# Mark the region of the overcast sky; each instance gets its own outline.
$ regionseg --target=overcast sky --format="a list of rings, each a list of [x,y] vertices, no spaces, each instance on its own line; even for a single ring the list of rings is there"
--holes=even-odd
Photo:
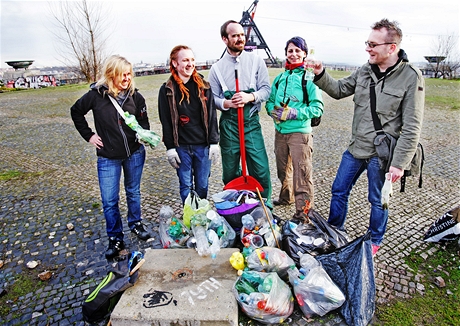
[[[406,1],[402,0],[372,1],[311,1],[307,0],[289,1],[259,0],[254,20],[274,56],[283,59],[285,43],[290,37],[298,35],[305,38],[309,47],[315,47],[316,58],[328,63],[336,62],[360,65],[368,61],[364,43],[370,32],[370,25],[383,18],[398,21],[404,34],[402,46],[412,62],[423,62],[424,56],[433,54],[433,48],[439,35],[459,35],[460,23],[460,5],[458,0]],[[175,45],[184,44],[193,48],[197,62],[220,58],[225,46],[220,37],[220,26],[228,19],[239,21],[243,12],[251,6],[253,0],[214,0],[200,1],[186,0],[114,1],[104,0],[104,8],[111,23],[109,30],[109,54],[121,54],[133,63],[164,63]],[[1,68],[9,67],[4,61],[23,60],[34,60],[34,67],[61,65],[56,49],[59,45],[51,31],[53,24],[47,1],[1,0],[1,41],[0,52]],[[258,54],[265,58],[265,51],[259,49]]]

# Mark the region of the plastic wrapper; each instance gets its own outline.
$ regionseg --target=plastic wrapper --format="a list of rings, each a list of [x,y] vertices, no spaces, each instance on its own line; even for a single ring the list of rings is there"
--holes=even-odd
[[[383,209],[388,209],[389,205],[390,197],[391,197],[393,192],[392,185],[392,173],[386,173],[385,176],[385,181],[381,191],[381,202]]]
[[[282,247],[295,262],[298,268],[299,266],[300,254],[308,253],[314,256],[331,252],[347,244],[348,240],[346,233],[337,229],[331,225],[314,210],[310,209],[308,213],[309,223],[304,223],[296,219],[292,219],[284,223],[282,230]]]
[[[173,209],[169,206],[164,206],[160,209],[159,218],[160,221],[159,226],[159,230],[160,240],[162,245],[164,249],[171,248],[187,248],[187,242],[191,237],[191,233],[189,229],[177,218],[174,215]]]
[[[191,224],[190,225],[190,220],[193,215],[200,214],[205,214],[211,209],[211,205],[207,199],[201,199],[196,192],[192,190],[187,197],[184,203],[183,214],[183,222],[186,226],[190,228]]]
[[[265,246],[259,249],[255,249],[246,259],[247,267],[251,270],[262,272],[275,272],[283,279],[287,279],[287,273],[290,268],[295,265],[294,261],[288,256],[286,252],[278,248]]]
[[[282,323],[292,314],[294,307],[294,299],[289,286],[274,272],[270,273],[266,273],[254,271],[244,271],[235,282],[232,290],[242,311],[249,317],[264,324],[278,324]]]
[[[339,288],[334,283],[318,261],[312,256],[308,254],[303,254],[300,259],[300,265],[302,266],[300,270],[295,267],[288,270],[289,280],[293,288],[294,294],[301,310],[308,319],[313,315],[323,316],[329,312],[338,308],[344,303],[345,297]]]
[[[324,269],[345,296],[346,300],[339,310],[348,325],[355,326],[366,326],[371,322],[375,311],[375,292],[376,294],[371,242],[371,235],[369,231],[365,235],[358,238],[331,253],[317,256],[316,258],[322,265]]]

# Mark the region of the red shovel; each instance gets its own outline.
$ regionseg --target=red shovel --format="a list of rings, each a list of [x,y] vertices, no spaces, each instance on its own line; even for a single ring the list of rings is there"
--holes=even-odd
[[[238,120],[238,127],[240,148],[242,176],[230,181],[224,186],[224,190],[232,189],[237,190],[246,190],[255,191],[258,189],[263,192],[263,188],[257,180],[253,177],[247,174],[246,159],[245,145],[244,130],[244,107],[242,106],[237,108]],[[235,73],[236,93],[240,92],[239,88],[238,75],[238,71],[239,70],[235,69]]]

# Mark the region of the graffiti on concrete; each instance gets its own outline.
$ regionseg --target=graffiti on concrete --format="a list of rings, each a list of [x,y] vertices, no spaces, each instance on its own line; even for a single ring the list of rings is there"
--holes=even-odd
[[[38,76],[19,77],[15,80],[7,80],[5,84],[6,88],[32,88],[36,89],[46,87],[56,86],[56,80],[54,76],[50,75],[40,75]]]
[[[180,295],[180,297],[186,297],[189,303],[193,306],[195,305],[195,300],[205,300],[208,296],[208,294],[213,292],[223,286],[221,283],[212,277],[202,282],[193,290],[183,291]],[[173,304],[177,306],[177,301],[173,299],[173,294],[169,292],[164,291],[160,291],[151,289],[149,292],[143,295],[143,306],[146,308],[152,308],[164,306],[168,305],[172,302]]]
[[[208,294],[208,292],[214,292],[214,289],[219,289],[223,285],[215,279],[211,277],[207,280],[203,282],[197,287],[195,291],[189,290],[190,291],[185,291],[181,293],[181,297],[184,296],[188,296],[188,300],[191,305],[195,305],[194,298],[199,300],[203,300],[207,298]]]
[[[173,300],[172,293],[164,291],[150,290],[150,292],[143,295],[144,300],[143,305],[146,308],[151,308],[169,305]],[[176,303],[175,300],[174,303]]]

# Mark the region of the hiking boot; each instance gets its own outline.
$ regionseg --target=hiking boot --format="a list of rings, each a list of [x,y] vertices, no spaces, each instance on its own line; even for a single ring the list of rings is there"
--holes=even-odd
[[[109,240],[109,245],[105,255],[107,259],[110,259],[118,255],[120,251],[124,249],[125,247],[123,240],[116,239],[115,237],[110,237]]]
[[[142,223],[140,222],[136,222],[131,230],[131,232],[132,232],[137,235],[138,238],[142,240],[146,240],[150,238],[151,237],[148,231],[146,231]]]

